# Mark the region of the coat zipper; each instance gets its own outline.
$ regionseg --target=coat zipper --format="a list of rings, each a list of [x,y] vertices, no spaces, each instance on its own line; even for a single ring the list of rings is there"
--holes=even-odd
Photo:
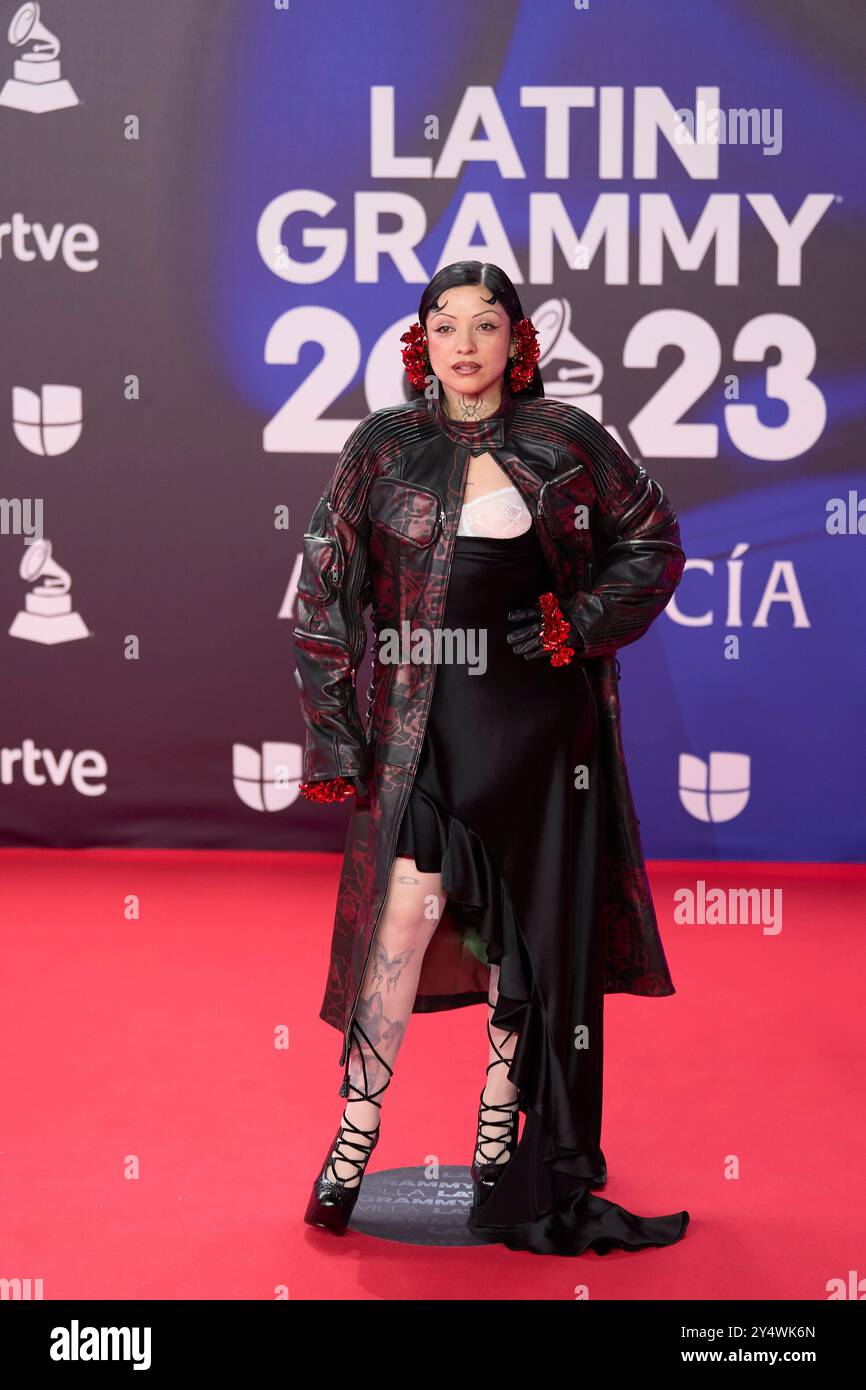
[[[585,472],[585,464],[578,464],[559,476],[547,480],[543,484],[539,492],[536,508],[536,514],[540,517],[543,513],[543,505],[545,490],[553,484],[559,484],[581,472]]]
[[[325,633],[320,633],[310,632],[297,626],[293,631],[293,635],[304,640],[308,640],[326,642],[330,644],[338,646],[350,654],[349,644],[342,639],[331,636]]]
[[[344,1078],[338,1094],[342,1097],[348,1097],[348,1081],[351,1049],[350,1036],[360,994],[378,926],[387,896],[387,884],[372,929],[369,942],[347,1024],[344,1033],[340,1065],[345,1064]],[[414,782],[414,773],[401,796],[395,820],[393,833],[389,840],[388,853],[389,864],[393,864],[394,852],[403,814]],[[442,610],[444,614],[450,580],[454,535],[448,538],[448,548],[446,554],[447,572],[445,588],[443,593]],[[426,731],[427,718],[434,691],[437,670],[435,662],[423,713],[423,725]],[[468,470],[469,454],[467,449],[461,479],[461,492],[462,496]],[[440,500],[439,518],[442,528],[442,533],[445,534],[446,511]]]

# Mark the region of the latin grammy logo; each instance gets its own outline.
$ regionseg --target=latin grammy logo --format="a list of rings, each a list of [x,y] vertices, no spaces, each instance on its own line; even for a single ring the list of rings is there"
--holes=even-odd
[[[52,559],[52,546],[49,540],[43,539],[26,548],[19,570],[20,577],[30,584],[40,578],[42,582],[25,597],[25,609],[17,614],[9,630],[9,635],[47,645],[52,645],[91,636],[79,613],[73,611],[70,590],[70,575]]]
[[[71,84],[61,77],[59,58],[60,42],[40,21],[40,5],[33,0],[20,6],[12,17],[7,36],[10,44],[17,49],[32,43],[32,49],[15,61],[13,78],[7,80],[0,92],[0,105],[32,113],[42,113],[75,106],[79,100]]]

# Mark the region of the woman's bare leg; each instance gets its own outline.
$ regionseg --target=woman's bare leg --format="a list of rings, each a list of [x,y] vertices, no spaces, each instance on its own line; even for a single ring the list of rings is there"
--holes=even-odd
[[[374,1093],[388,1082],[390,1074],[367,1044],[367,1039],[392,1070],[412,1012],[425,951],[440,921],[446,900],[441,887],[441,874],[419,872],[413,858],[399,856],[394,859],[387,893],[362,984],[355,1015],[360,1030],[351,1029],[349,1063],[350,1096]],[[380,1109],[368,1100],[350,1099],[345,1106],[346,1120],[369,1132],[378,1126]],[[358,1170],[338,1156],[326,1175],[335,1176],[351,1189],[362,1180]],[[361,1146],[369,1148],[370,1140],[352,1133],[350,1138],[359,1148],[349,1150],[356,1159],[362,1159]]]
[[[500,1055],[510,1061],[513,1057],[518,1033],[514,1031],[506,1031],[494,1026],[491,1021],[498,998],[500,968],[491,965],[488,999],[488,1028],[489,1052],[488,1061],[491,1065],[483,1092],[483,1099],[491,1106],[508,1106],[516,1115],[518,1090],[507,1078],[508,1066],[501,1061]],[[480,1113],[479,1142],[483,1147],[476,1150],[475,1163],[496,1162],[507,1162],[509,1155],[505,1140],[508,1132],[508,1115],[505,1110],[484,1109]]]

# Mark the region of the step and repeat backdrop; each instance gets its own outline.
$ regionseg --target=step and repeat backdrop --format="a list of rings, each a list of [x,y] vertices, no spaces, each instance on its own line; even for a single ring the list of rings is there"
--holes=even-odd
[[[413,8],[388,0],[49,0],[19,5],[0,2],[0,703],[0,844],[341,849],[348,811],[298,797],[303,726],[296,697],[292,634],[303,532],[351,430],[368,411],[406,398],[399,341],[433,272],[456,259],[492,260],[508,271],[540,333],[546,393],[593,413],[664,486],[678,511],[689,564],[673,601],[642,642],[621,651],[624,742],[648,856],[851,861],[866,858],[864,643],[866,492],[863,467],[864,29],[856,0],[590,0],[449,0]]]

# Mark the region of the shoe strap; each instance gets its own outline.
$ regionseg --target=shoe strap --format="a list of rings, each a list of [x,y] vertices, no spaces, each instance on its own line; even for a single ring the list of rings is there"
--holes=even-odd
[[[356,1086],[349,1078],[349,1064],[351,1057],[351,1043],[347,1060],[346,1075],[347,1095],[349,1090],[355,1091],[358,1099],[362,1099],[381,1109],[381,1103],[374,1098],[380,1095],[389,1085],[393,1075],[393,1070],[388,1063],[380,1054],[370,1040],[357,1020],[353,1020],[352,1031],[359,1033],[378,1061],[388,1071],[388,1076],[383,1085],[374,1091],[369,1091],[365,1057],[362,1048],[353,1036],[352,1040],[357,1048],[363,1074],[363,1090]]]
[[[500,1049],[493,1035],[490,1013],[488,1014],[487,1025],[487,1031],[490,1044],[492,1048],[497,1055],[497,1059],[488,1066],[487,1070],[501,1062],[509,1063],[513,1060],[513,1056],[506,1056]],[[503,1042],[503,1046],[507,1046],[510,1038],[516,1036],[515,1030],[509,1030],[506,1034]],[[488,1001],[488,1005],[492,1011],[493,1006]]]
[[[337,1182],[350,1182],[352,1178],[342,1179],[336,1174],[335,1162],[342,1162],[355,1169],[355,1173],[361,1173],[372,1151],[378,1131],[378,1125],[372,1130],[365,1130],[357,1126],[349,1119],[344,1110],[343,1119],[326,1170],[331,1169]],[[362,1145],[346,1137],[350,1132],[372,1140],[369,1145]],[[362,1155],[359,1159],[341,1151],[345,1149],[353,1149]]]
[[[497,1104],[487,1103],[484,1098],[485,1087],[481,1094],[478,1118],[478,1137],[476,1143],[476,1150],[484,1155],[487,1162],[494,1162],[505,1152],[511,1149],[513,1141],[512,1132],[515,1118],[519,1112],[519,1102],[517,1098],[511,1101]],[[490,1044],[498,1057],[486,1067],[487,1076],[494,1067],[500,1065],[509,1065],[514,1057],[505,1055],[494,1038],[490,1018],[488,1014],[487,1029]],[[495,1159],[488,1158],[484,1146],[492,1143],[498,1143],[500,1147]],[[482,1118],[484,1111],[493,1111],[505,1115],[507,1119],[491,1120]],[[510,1039],[515,1036],[515,1030],[509,1030],[503,1042],[503,1047],[507,1046]],[[505,1132],[494,1136],[485,1135],[483,1130],[498,1129]],[[488,999],[490,1010],[494,1007]]]
[[[328,1166],[334,1174],[336,1182],[351,1182],[353,1178],[339,1179],[334,1164],[339,1161],[351,1166],[359,1173],[363,1170],[373,1148],[373,1142],[378,1133],[379,1124],[369,1131],[358,1126],[347,1116],[344,1108],[343,1121]],[[345,1082],[346,1094],[351,1090],[356,1092],[358,1100],[364,1100],[381,1110],[381,1102],[376,1099],[389,1085],[394,1072],[372,1043],[357,1020],[353,1020],[352,1031],[360,1034],[381,1065],[388,1071],[388,1077],[381,1087],[374,1091],[369,1091],[365,1057],[360,1045],[354,1035],[352,1039],[357,1048],[363,1074],[363,1091],[349,1080],[349,1064],[351,1057],[351,1044],[347,1061]],[[372,1140],[369,1146],[357,1143],[346,1137],[346,1133],[353,1133]],[[342,1148],[352,1148],[362,1154],[360,1159],[341,1153]]]
[[[515,1120],[519,1114],[518,1100],[499,1104],[489,1104],[484,1101],[484,1092],[482,1091],[478,1117],[478,1133],[476,1143],[476,1149],[484,1158],[486,1162],[496,1162],[503,1153],[512,1150],[514,1139],[513,1129]],[[495,1111],[508,1117],[500,1120],[491,1120],[483,1118],[484,1111]],[[501,1146],[494,1156],[490,1158],[485,1146],[496,1142]],[[492,1135],[486,1134],[484,1130],[497,1129],[505,1132]]]

